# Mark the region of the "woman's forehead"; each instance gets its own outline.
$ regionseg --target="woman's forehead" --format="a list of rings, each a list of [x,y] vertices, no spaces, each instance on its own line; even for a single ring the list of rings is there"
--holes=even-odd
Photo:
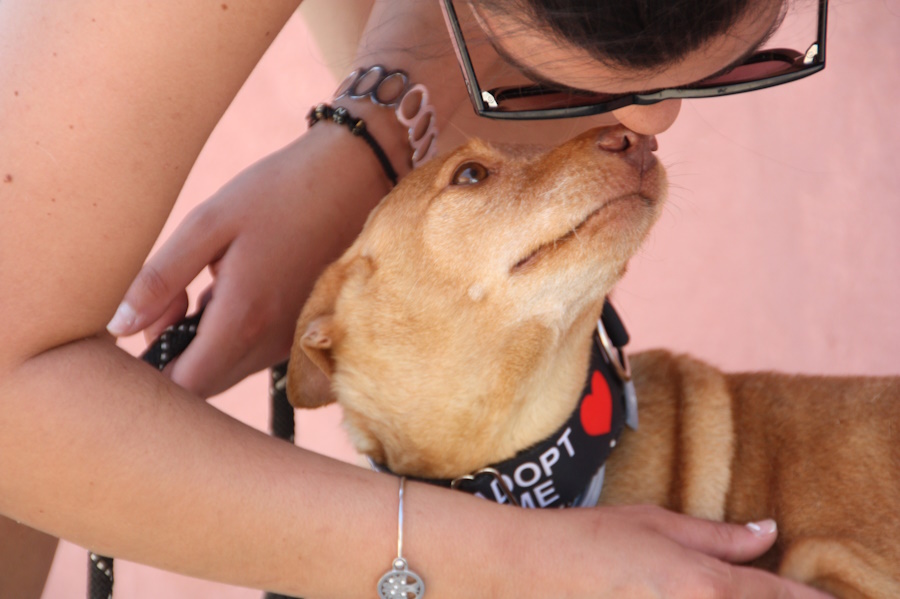
[[[600,62],[584,49],[561,40],[542,25],[530,26],[519,17],[486,9],[474,10],[477,20],[502,59],[511,64],[530,78],[540,82],[550,82],[567,87],[609,93],[624,93],[687,85],[719,72],[736,63],[764,43],[777,28],[782,19],[784,7],[782,0],[760,0],[751,5],[732,27],[721,34],[714,36],[699,48],[687,54],[683,59],[661,68],[638,70]]]

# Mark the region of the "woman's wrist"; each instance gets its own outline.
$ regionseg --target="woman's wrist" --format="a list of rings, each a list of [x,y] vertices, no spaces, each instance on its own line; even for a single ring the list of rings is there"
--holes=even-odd
[[[298,159],[309,152],[315,152],[326,158],[325,162],[329,164],[325,172],[320,172],[317,176],[353,182],[353,193],[336,194],[328,200],[330,205],[339,204],[342,210],[361,210],[366,214],[392,189],[393,185],[376,156],[361,137],[353,134],[348,127],[336,124],[325,118],[320,124],[310,127],[292,144],[299,153]],[[364,111],[349,111],[355,119],[363,119],[369,132],[384,149],[390,159],[397,151],[398,142],[391,144],[389,140],[390,136],[383,133],[382,128],[370,123]],[[340,103],[331,103],[332,108],[340,107]],[[347,183],[336,187],[347,188]]]
[[[400,180],[413,169],[412,158],[413,151],[409,142],[407,129],[395,117],[394,110],[390,107],[381,106],[366,99],[356,99],[347,96],[331,100],[330,105],[336,108],[340,107],[345,109],[356,118],[364,120],[367,131],[383,150]],[[374,160],[378,158],[373,154]]]
[[[379,107],[378,115],[390,121],[392,117],[404,132],[407,143],[407,157],[400,158],[413,169],[436,155],[438,130],[436,113],[429,90],[422,82],[415,82],[405,70],[387,67],[377,63],[353,69],[340,84],[334,95],[335,101],[353,102],[357,107],[367,104]]]
[[[320,103],[309,111],[307,118],[310,127],[322,121],[331,122],[337,125],[346,127],[351,134],[360,138],[368,145],[379,162],[385,175],[393,186],[398,183],[398,176],[389,158],[382,147],[368,130],[365,120],[352,115],[343,105],[336,108],[329,104]]]
[[[344,107],[365,120],[369,129],[391,158],[394,167],[401,177],[437,151],[437,133],[467,95],[439,4],[435,2],[421,2],[407,3],[400,9],[394,0],[375,0],[352,67],[342,75],[332,105]]]
[[[533,551],[525,546],[525,539],[533,540],[539,536],[533,532],[536,522],[526,511],[499,505],[465,494],[413,481],[408,483],[405,509],[403,554],[412,568],[421,576],[427,589],[427,597],[436,599],[465,596],[480,596],[498,599],[524,599],[532,596],[537,587],[528,584],[531,573],[540,570],[533,568],[526,572],[522,571]]]

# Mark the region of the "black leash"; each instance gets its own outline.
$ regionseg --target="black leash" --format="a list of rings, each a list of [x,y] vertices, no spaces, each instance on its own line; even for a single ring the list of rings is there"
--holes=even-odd
[[[142,354],[141,359],[157,368],[161,371],[176,357],[182,353],[194,338],[202,314],[202,310],[170,327]],[[270,433],[275,437],[293,443],[295,430],[294,411],[287,398],[286,391],[287,362],[274,366],[270,371],[269,395],[270,399]],[[113,558],[89,552],[88,565],[88,599],[112,599],[114,579]],[[294,599],[280,594],[266,593],[263,599]]]
[[[270,405],[270,435],[294,444],[295,426],[295,415],[293,407],[287,399],[286,390],[287,373],[288,363],[284,362],[270,368],[270,383],[269,387]],[[266,593],[263,599],[295,599],[288,596],[274,593]]]

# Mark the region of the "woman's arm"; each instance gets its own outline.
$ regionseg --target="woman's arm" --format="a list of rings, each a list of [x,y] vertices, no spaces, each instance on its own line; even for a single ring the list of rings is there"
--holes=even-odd
[[[12,417],[2,414],[3,442],[15,445],[16,452],[4,450],[0,511],[101,552],[195,576],[302,596],[354,598],[374,596],[374,582],[388,569],[396,547],[397,479],[311,454],[246,427],[176,387],[159,374],[100,339],[88,339],[50,351],[24,365],[3,385],[5,407],[12,407]],[[486,597],[545,598],[559,591],[573,597],[615,597],[615,589],[658,589],[670,597],[693,597],[705,588],[717,589],[718,596],[769,597],[784,583],[765,573],[732,568],[696,550],[733,559],[749,559],[769,546],[775,535],[759,538],[739,528],[704,523],[654,510],[572,510],[567,513],[517,510],[430,486],[409,485],[407,501],[404,554],[425,579],[432,598],[470,596],[471,589],[482,589]],[[53,408],[31,420],[21,415],[23,403]],[[24,389],[23,400],[8,402],[7,389]],[[40,427],[26,432],[7,432],[21,424]]]
[[[0,115],[3,134],[0,140],[0,192],[2,199],[2,311],[10,327],[5,334],[22,341],[0,349],[4,365],[55,346],[102,331],[130,280],[140,267],[207,136],[251,69],[294,9],[298,1],[257,3],[237,1],[192,3],[158,2],[140,6],[100,0],[58,3],[9,1],[0,4]]]
[[[277,443],[224,416],[115,347],[102,332],[126,286],[141,265],[209,131],[295,5],[289,2],[133,3],[100,2],[37,3],[9,1],[0,4],[0,119],[0,314],[4,323],[0,350],[0,513],[106,553],[237,584],[322,593],[345,563],[349,530],[347,500],[324,500],[323,491],[356,486],[356,502],[367,506],[353,525],[364,539],[383,537],[384,550],[391,547],[392,482],[360,480],[368,475]],[[359,548],[350,565],[378,569],[374,542]],[[344,596],[361,596],[365,571],[356,567],[343,587]]]
[[[0,591],[0,597],[13,597],[19,599],[40,599],[57,547],[58,539],[17,523],[0,515]]]

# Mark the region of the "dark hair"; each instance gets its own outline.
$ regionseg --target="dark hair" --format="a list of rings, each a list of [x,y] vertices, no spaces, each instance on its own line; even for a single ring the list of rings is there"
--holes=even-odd
[[[597,60],[615,66],[640,69],[653,69],[679,60],[714,36],[727,30],[743,15],[751,0],[479,0],[479,4],[490,11],[509,15],[517,13],[523,25],[543,25],[558,39],[584,49]]]

